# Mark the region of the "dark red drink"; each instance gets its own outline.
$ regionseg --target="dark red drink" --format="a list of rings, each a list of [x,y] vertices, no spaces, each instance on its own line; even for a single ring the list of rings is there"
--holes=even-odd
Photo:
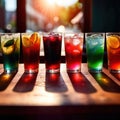
[[[58,72],[60,71],[60,67],[61,53],[61,49],[62,35],[59,33],[44,33],[43,38],[44,50],[45,54],[45,58],[46,68],[47,72],[51,72],[53,73]]]

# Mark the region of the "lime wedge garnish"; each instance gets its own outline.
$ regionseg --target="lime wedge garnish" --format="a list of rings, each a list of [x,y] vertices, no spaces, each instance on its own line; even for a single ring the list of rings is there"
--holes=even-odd
[[[3,53],[8,55],[9,54],[13,53],[14,51],[15,46],[14,43],[14,39],[10,39],[12,40],[8,40],[7,42],[3,44],[2,49],[3,49]]]
[[[4,47],[8,47],[14,44],[14,39],[10,40],[8,40],[4,45]]]

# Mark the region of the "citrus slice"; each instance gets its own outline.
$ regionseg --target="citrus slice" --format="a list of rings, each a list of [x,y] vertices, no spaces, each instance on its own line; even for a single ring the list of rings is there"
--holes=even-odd
[[[108,39],[107,40],[108,44],[110,47],[115,49],[119,47],[120,45],[119,38],[118,40],[117,36],[110,36],[106,38]]]
[[[37,32],[35,32],[31,35],[30,40],[33,44],[37,41],[39,37]]]
[[[15,47],[14,44],[14,39],[10,40],[6,41],[8,42],[3,43],[3,47],[2,47],[4,54],[8,54],[7,55],[12,53],[13,52]]]
[[[14,39],[10,39],[12,40],[8,40],[4,45],[4,47],[8,47],[14,44]]]
[[[29,47],[33,44],[29,39],[28,37],[24,36],[23,36],[22,40],[23,46],[28,47]]]

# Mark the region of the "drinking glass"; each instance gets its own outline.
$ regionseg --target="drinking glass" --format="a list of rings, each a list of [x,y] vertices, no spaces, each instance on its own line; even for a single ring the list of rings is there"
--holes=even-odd
[[[8,73],[13,72],[17,72],[18,70],[19,63],[20,53],[20,33],[3,33],[5,34],[1,34],[1,48],[3,57],[3,61],[4,71]]]
[[[66,59],[66,63],[67,71],[70,72],[80,72],[81,70],[82,57],[83,45],[83,38],[84,34],[82,33],[65,33],[64,37],[65,49]]]
[[[61,49],[62,37],[62,33],[53,32],[51,33],[43,33],[43,42],[44,48],[45,58],[46,72],[53,73],[55,73],[60,72],[60,68],[61,56]]]
[[[40,48],[41,34],[37,32],[33,32],[35,33],[22,33],[22,48],[23,56],[24,68],[26,73],[35,73],[39,71],[39,63],[40,62],[39,58],[40,60],[39,56],[40,52]]]
[[[110,71],[111,72],[116,73],[120,73],[120,33],[106,33],[106,41],[107,49],[108,63],[108,68]]]
[[[86,50],[87,56],[88,69],[90,72],[94,72],[97,73],[102,71],[103,64],[104,50],[105,34],[106,33],[85,33]]]

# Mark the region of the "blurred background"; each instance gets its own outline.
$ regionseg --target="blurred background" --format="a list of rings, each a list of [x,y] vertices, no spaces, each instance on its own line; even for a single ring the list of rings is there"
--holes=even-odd
[[[1,16],[0,25],[0,31],[5,32],[15,32],[36,31],[68,31],[81,32],[79,31],[88,32],[88,31],[99,32],[120,31],[120,13],[119,0],[98,0],[100,1],[92,0],[0,0],[0,18]]]
[[[0,13],[2,20],[1,18],[0,27],[1,31],[5,30],[13,32],[15,32],[21,28],[17,28],[17,23],[22,25],[19,27],[25,27],[25,30],[23,31],[59,31],[59,29],[63,31],[65,31],[65,27],[67,31],[71,31],[72,28],[75,32],[80,31],[82,31],[83,27],[83,4],[81,1],[77,0],[65,0],[67,1],[62,0],[58,1],[59,0],[0,0]],[[21,22],[24,18],[24,22],[25,23]],[[18,18],[19,16],[20,14],[20,19]]]

